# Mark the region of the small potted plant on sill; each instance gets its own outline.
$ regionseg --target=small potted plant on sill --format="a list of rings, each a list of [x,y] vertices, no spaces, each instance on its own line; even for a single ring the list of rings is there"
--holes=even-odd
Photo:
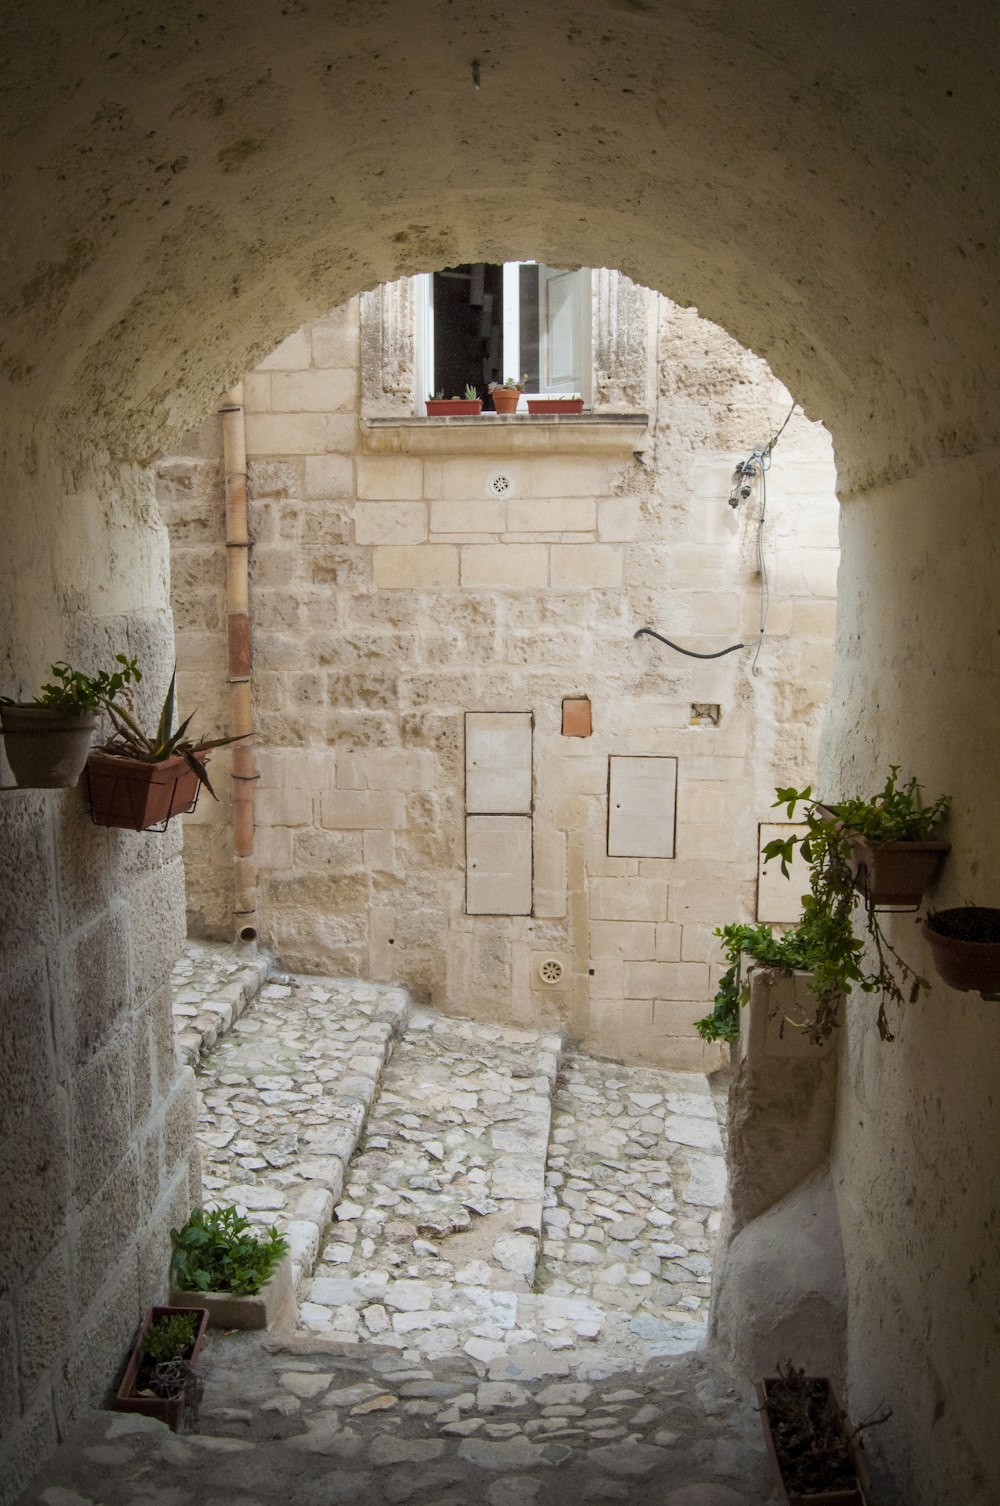
[[[865,1493],[869,1483],[867,1467],[859,1434],[866,1428],[883,1424],[893,1415],[885,1408],[853,1426],[832,1381],[826,1377],[808,1377],[789,1362],[785,1370],[756,1384],[761,1424],[772,1471],[784,1501],[791,1506],[867,1506]]]
[[[583,413],[583,399],[581,395],[551,395],[527,399],[528,410],[530,415],[578,415]]]
[[[989,998],[1000,997],[1000,908],[967,906],[929,912],[921,924],[922,935],[930,947],[937,972],[944,982],[958,991],[977,991]]]
[[[750,1001],[750,983],[744,972],[745,959],[777,976],[789,977],[796,973],[807,974],[809,986],[817,1001],[817,1007],[809,1020],[781,1018],[777,1031],[782,1036],[787,1029],[801,1031],[816,1045],[824,1043],[839,1022],[839,1010],[846,983],[843,966],[830,967],[829,957],[856,958],[858,944],[852,945],[854,938],[843,934],[843,919],[815,913],[809,925],[804,922],[775,937],[770,924],[730,924],[715,930],[729,966],[720,978],[712,1012],[694,1023],[701,1037],[708,1042],[736,1043],[740,1028],[739,1009]]]
[[[156,732],[150,737],[143,733],[128,710],[118,702],[104,702],[114,728],[113,738],[89,754],[87,767],[92,819],[96,825],[137,830],[161,827],[174,816],[193,811],[202,785],[216,798],[204,765],[210,750],[240,741],[243,735],[193,740],[186,735],[190,717],[173,727],[176,672],[174,668],[162,707]]]
[[[294,1301],[287,1238],[272,1225],[259,1235],[234,1205],[207,1211],[195,1208],[183,1228],[170,1230],[173,1252],[170,1266],[173,1285],[170,1299],[179,1304],[193,1296],[208,1309],[210,1323],[214,1326],[244,1329],[262,1329],[270,1326],[279,1312]]]
[[[494,408],[497,414],[512,414],[516,412],[519,400],[527,379],[525,375],[519,380],[512,377],[507,378],[503,383],[491,382],[488,389],[493,402]]]
[[[49,666],[54,682],[43,685],[40,694],[28,704],[0,697],[0,729],[3,733],[7,760],[19,788],[66,788],[75,786],[87,761],[98,711],[107,707],[125,686],[142,679],[135,661],[118,654],[115,661],[120,667],[109,675],[105,670],[92,677],[60,661]]]
[[[203,1306],[154,1306],[148,1312],[139,1331],[122,1380],[116,1392],[115,1405],[118,1410],[138,1412],[167,1423],[173,1431],[178,1432],[185,1414],[195,1418],[202,1388],[194,1367],[204,1343],[209,1314]]]
[[[475,387],[470,384],[465,387],[464,397],[445,398],[442,391],[427,398],[426,405],[428,416],[476,416],[482,413],[482,404]]]

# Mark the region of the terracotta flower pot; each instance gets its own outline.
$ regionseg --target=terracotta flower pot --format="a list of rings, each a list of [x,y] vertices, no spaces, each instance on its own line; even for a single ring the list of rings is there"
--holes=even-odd
[[[926,890],[935,880],[950,849],[950,843],[938,841],[898,841],[875,843],[860,834],[847,831],[852,850],[848,865],[856,889],[865,896],[870,909],[917,909]]]
[[[1000,909],[985,907],[958,907],[936,912],[921,922],[922,935],[930,946],[937,972],[945,983],[958,991],[976,991],[987,994],[1000,993]]]
[[[183,756],[179,755],[155,764],[95,751],[88,759],[87,772],[90,791],[92,819],[96,825],[137,830],[146,830],[162,824],[174,816],[190,812],[195,808],[201,784]],[[195,754],[199,762],[205,763],[207,754]]]
[[[581,414],[583,410],[583,397],[548,397],[542,398],[528,399],[528,406],[529,414],[538,415]]]
[[[4,749],[17,785],[23,788],[65,788],[75,786],[87,760],[96,720],[94,715],[76,716],[58,712],[49,707],[7,705],[0,708],[0,727],[4,735]]]
[[[854,1438],[844,1440],[854,1473],[853,1481],[840,1480],[828,1490],[799,1491],[794,1485],[793,1462],[783,1447],[782,1427],[772,1425],[767,1405],[781,1406],[781,1389],[786,1383],[781,1376],[766,1378],[756,1386],[762,1428],[773,1475],[781,1493],[781,1499],[791,1506],[866,1506],[865,1490],[869,1483],[866,1462],[859,1441]],[[842,1417],[847,1428],[847,1416],[836,1388],[827,1377],[806,1377],[805,1385],[814,1389],[818,1407],[831,1409]],[[817,1474],[813,1484],[822,1483]]]
[[[457,399],[426,399],[427,415],[432,417],[453,416],[476,416],[482,413],[482,400],[478,398],[474,400]]]
[[[510,414],[516,411],[521,394],[520,390],[510,389],[501,387],[494,390],[491,395],[495,411],[499,414]]]
[[[182,1314],[196,1314],[198,1319],[193,1346],[187,1358],[189,1365],[195,1363],[203,1347],[210,1314],[202,1307],[153,1306],[147,1313],[140,1328],[123,1377],[115,1396],[115,1409],[136,1412],[164,1421],[175,1433],[179,1428],[185,1405],[185,1393],[183,1389],[169,1397],[141,1394],[137,1389],[146,1336],[150,1328],[162,1318]]]

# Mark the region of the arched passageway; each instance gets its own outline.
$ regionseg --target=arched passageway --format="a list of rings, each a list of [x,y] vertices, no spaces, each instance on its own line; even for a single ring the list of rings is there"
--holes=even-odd
[[[826,738],[825,781],[836,793],[871,785],[891,759],[953,795],[952,858],[937,899],[994,898],[994,797],[981,778],[994,742],[995,461],[996,17],[965,23],[923,3],[875,16],[780,4],[704,11],[586,3],[510,7],[489,28],[446,5],[244,9],[236,37],[229,16],[188,7],[109,18],[101,6],[35,7],[6,21],[7,193],[3,334],[5,494],[4,688],[36,683],[54,657],[81,658],[125,641],[152,661],[170,659],[162,540],[145,467],[228,381],[304,320],[364,287],[433,264],[533,253],[554,266],[579,256],[690,302],[759,354],[835,435],[844,508],[839,675]],[[4,898],[5,1184],[11,1188],[4,1288],[18,1342],[6,1348],[4,1429],[20,1471],[53,1441],[63,1379],[93,1392],[144,1296],[155,1294],[165,1229],[187,1196],[188,1088],[175,1077],[161,989],[182,906],[173,844],[110,843],[87,829],[70,797],[4,797],[5,858],[25,880]],[[1000,1023],[977,999],[937,987],[888,1049],[877,1044],[864,1000],[853,1005],[845,1039],[835,1167],[850,1286],[851,1388],[858,1411],[889,1395],[896,1420],[882,1443],[910,1500],[989,1498],[997,1489],[989,1363],[996,1332],[996,1126],[991,1071]],[[494,132],[511,121],[518,146],[498,151]]]

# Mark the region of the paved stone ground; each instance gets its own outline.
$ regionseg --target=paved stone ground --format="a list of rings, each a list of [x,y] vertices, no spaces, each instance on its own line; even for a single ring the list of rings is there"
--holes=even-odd
[[[320,1339],[290,1339],[278,1353],[252,1335],[213,1336],[199,1366],[205,1387],[197,1431],[174,1435],[157,1422],[128,1414],[96,1413],[81,1421],[21,1506],[302,1506],[471,1506],[572,1506],[624,1502],[645,1506],[759,1506],[774,1502],[753,1399],[704,1353],[652,1361],[642,1374],[611,1374],[595,1382],[568,1381],[565,1357],[549,1352],[546,1373],[512,1382],[502,1361],[487,1371],[464,1355],[418,1364],[406,1362],[398,1352],[369,1344],[352,1349]]]
[[[716,1104],[706,1079],[561,1056],[559,1038],[412,1011],[406,991],[347,979],[266,977],[267,961],[234,949],[192,945],[178,964],[174,991],[180,1050],[195,1063],[204,1102],[200,1126],[206,1201],[238,1203],[254,1221],[276,1223],[290,1234],[300,1306],[299,1330],[281,1337],[214,1334],[201,1364],[206,1392],[196,1430],[175,1437],[155,1423],[127,1415],[91,1414],[64,1445],[24,1501],[52,1506],[265,1506],[336,1506],[340,1503],[516,1506],[623,1501],[671,1506],[758,1506],[772,1499],[752,1396],[702,1348],[712,1245],[725,1183]]]

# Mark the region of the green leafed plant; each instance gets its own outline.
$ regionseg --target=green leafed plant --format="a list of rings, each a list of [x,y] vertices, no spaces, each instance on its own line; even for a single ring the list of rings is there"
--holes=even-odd
[[[223,1291],[250,1296],[263,1286],[288,1250],[288,1240],[272,1224],[261,1237],[234,1205],[208,1211],[194,1209],[186,1224],[180,1230],[171,1230],[172,1246],[171,1271],[181,1289],[200,1292]]]
[[[478,392],[474,385],[467,384],[464,391],[464,400],[470,401],[474,401],[478,399]]]
[[[714,934],[721,938],[723,952],[730,966],[721,977],[712,1013],[693,1023],[705,1041],[736,1041],[739,1029],[739,1007],[747,1002],[750,988],[742,976],[743,957],[748,957],[764,966],[789,971],[800,969],[811,970],[811,956],[807,937],[803,937],[798,927],[776,938],[770,926],[765,924],[751,925],[734,923],[715,930]]]
[[[155,1364],[167,1361],[187,1358],[194,1346],[198,1320],[196,1314],[179,1313],[162,1317],[149,1328],[144,1341],[143,1355]]]
[[[107,710],[126,685],[140,682],[142,677],[135,660],[120,654],[115,656],[115,662],[121,667],[111,673],[102,670],[95,676],[90,676],[61,661],[51,664],[50,671],[53,681],[42,686],[40,694],[31,701],[22,704],[45,707],[62,715],[79,716],[92,715],[102,708]],[[7,697],[0,697],[0,703],[7,705],[20,704]]]
[[[763,849],[764,862],[779,860],[786,878],[796,845],[810,868],[810,892],[802,897],[803,915],[794,932],[804,950],[818,1004],[817,1015],[808,1032],[818,1043],[827,1037],[837,1024],[839,999],[855,986],[878,997],[877,1025],[882,1040],[893,1040],[885,1004],[913,1002],[930,984],[907,964],[884,934],[875,909],[865,905],[856,889],[850,865],[852,852],[851,833],[860,833],[873,842],[918,841],[930,836],[946,813],[950,802],[946,795],[926,807],[915,777],[900,786],[898,765],[892,765],[883,790],[869,799],[861,797],[824,805],[811,798],[811,789],[777,788],[775,806],[784,807],[790,820],[801,803],[806,833],[768,842]],[[874,961],[866,959],[864,940],[854,934],[853,914],[861,904]]]
[[[151,736],[145,735],[125,706],[108,700],[103,702],[114,727],[114,736],[99,750],[111,755],[131,758],[146,763],[158,763],[180,754],[212,797],[216,798],[204,766],[197,754],[241,740],[241,736],[228,736],[209,739],[193,739],[187,736],[190,716],[174,728],[176,672],[175,666],[164,700],[155,733]]]

